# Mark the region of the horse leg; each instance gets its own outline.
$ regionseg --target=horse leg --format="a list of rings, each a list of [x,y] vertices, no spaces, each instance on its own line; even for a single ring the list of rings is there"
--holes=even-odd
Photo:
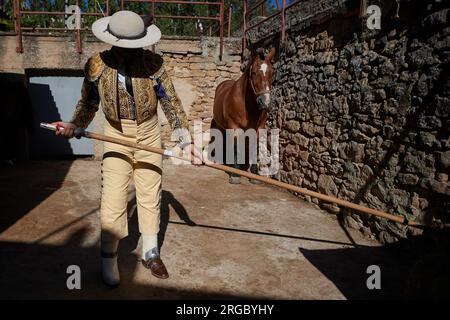
[[[250,172],[257,175],[259,174],[258,166],[257,161],[255,162],[257,163],[250,163]],[[258,159],[259,149],[259,138],[257,141],[256,156],[256,161]],[[255,184],[260,184],[262,183],[258,180],[253,179],[249,179],[250,183]]]
[[[214,119],[214,117],[211,121],[210,125],[210,129],[217,129],[217,125]],[[215,150],[213,150],[210,155],[210,159],[208,160],[213,161],[215,162],[215,157],[216,153]],[[209,145],[213,142],[214,142],[212,137],[211,136],[208,144]]]
[[[246,171],[248,171],[250,167],[250,161],[251,163],[250,154],[250,139],[245,139],[244,145],[245,147],[245,153],[244,157],[245,163],[241,165],[241,170]]]
[[[256,157],[258,160],[259,152],[259,148],[260,134],[261,134],[260,130],[265,128],[265,125],[267,120],[268,114],[267,110],[264,110],[261,114],[259,118],[256,126],[257,136],[257,157]],[[258,165],[256,160],[256,163],[252,163],[250,167],[250,172],[254,174],[259,174]],[[252,179],[250,179],[250,182],[254,184],[258,184],[262,182]]]
[[[238,153],[237,140],[235,136],[234,140],[233,161],[234,162],[232,166],[236,169],[241,169],[239,164],[238,163]],[[230,176],[228,180],[230,184],[240,184],[241,182],[241,176],[238,174],[234,173],[230,173]]]
[[[217,129],[217,125],[215,120],[214,117],[211,121],[210,126],[211,129]]]
[[[229,183],[232,184],[240,184],[240,178],[241,176],[237,174],[231,173],[229,176]],[[237,162],[237,154],[238,150],[237,149],[237,144],[235,140],[234,147],[233,157],[234,159],[234,163],[232,166],[237,169],[240,169],[240,167],[238,163]]]

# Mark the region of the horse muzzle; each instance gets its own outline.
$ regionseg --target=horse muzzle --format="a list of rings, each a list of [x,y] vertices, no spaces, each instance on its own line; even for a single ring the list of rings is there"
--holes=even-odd
[[[264,110],[269,109],[270,104],[271,100],[271,96],[270,93],[265,93],[258,95],[256,99],[258,107],[258,108],[260,111]]]

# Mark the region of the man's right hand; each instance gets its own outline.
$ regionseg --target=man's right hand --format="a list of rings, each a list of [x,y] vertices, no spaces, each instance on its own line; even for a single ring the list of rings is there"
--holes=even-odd
[[[51,123],[56,126],[56,135],[59,136],[63,136],[70,139],[74,137],[74,132],[76,128],[76,127],[73,123],[67,122],[53,122],[55,123]]]

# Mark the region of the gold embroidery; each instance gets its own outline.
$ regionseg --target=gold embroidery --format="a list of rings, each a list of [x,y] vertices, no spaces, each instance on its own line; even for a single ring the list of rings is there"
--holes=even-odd
[[[84,69],[85,77],[90,81],[94,81],[98,79],[101,75],[104,69],[105,64],[104,64],[100,54],[96,54],[96,55],[88,59]]]
[[[134,108],[133,104],[134,104],[133,98],[122,85],[118,84],[118,92],[119,106],[120,112],[119,112],[121,120],[122,119],[128,119],[135,120],[135,116],[133,114],[132,109]]]
[[[168,104],[167,102],[161,103],[165,105],[163,109],[168,120],[171,125],[172,129],[181,128],[189,128],[188,121],[180,100],[176,92],[172,82],[166,70],[163,68],[160,79],[162,84],[169,99]]]
[[[118,116],[117,105],[117,70],[111,68],[105,65],[105,69],[99,80],[99,89],[101,105],[106,118],[112,121],[116,122],[120,121]]]
[[[81,127],[87,127],[92,120],[98,108],[98,100],[101,101],[102,109],[107,119],[114,122],[120,122],[120,116],[130,118],[132,98],[124,88],[117,88],[117,67],[110,51],[105,51],[90,58],[85,66],[85,72],[86,78],[83,84],[82,96],[76,108],[72,122]],[[162,57],[148,51],[144,51],[143,59],[134,63],[131,67],[134,99],[136,110],[136,120],[139,124],[153,117],[156,112],[158,100],[154,88],[157,79],[159,78],[169,100],[161,101],[166,116],[172,128],[188,128],[188,121],[178,96],[175,91],[173,84],[163,65]],[[98,91],[97,97],[91,96]],[[92,90],[92,86],[96,86],[95,89],[99,91]]]

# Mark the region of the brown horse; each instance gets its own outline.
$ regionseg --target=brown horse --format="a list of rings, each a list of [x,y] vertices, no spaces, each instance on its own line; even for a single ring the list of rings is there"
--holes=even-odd
[[[275,48],[274,47],[266,57],[263,49],[259,49],[252,54],[251,59],[240,78],[236,81],[232,80],[223,81],[216,89],[213,110],[214,116],[210,127],[219,129],[224,133],[226,129],[241,129],[245,131],[249,129],[255,129],[259,136],[260,129],[264,129],[266,124],[271,96],[273,69],[272,64],[275,54]],[[236,155],[237,151],[235,147],[234,154],[234,167],[243,169],[247,169],[247,162],[243,168],[238,165]],[[230,175],[230,183],[239,183],[239,175]],[[256,163],[251,163],[250,168],[252,173],[257,173],[257,167]],[[236,133],[234,137],[236,146]]]

